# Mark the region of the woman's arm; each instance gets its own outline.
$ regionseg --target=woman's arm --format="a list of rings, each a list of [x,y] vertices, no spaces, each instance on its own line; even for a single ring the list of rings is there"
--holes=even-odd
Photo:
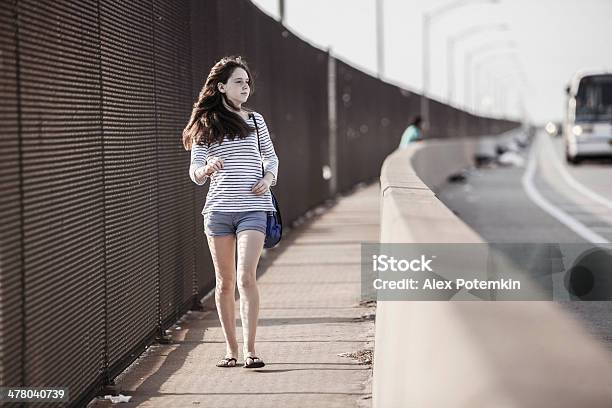
[[[204,185],[209,177],[205,173],[206,158],[208,151],[208,147],[204,145],[193,144],[191,151],[191,160],[189,170],[189,175],[192,181],[198,185]]]

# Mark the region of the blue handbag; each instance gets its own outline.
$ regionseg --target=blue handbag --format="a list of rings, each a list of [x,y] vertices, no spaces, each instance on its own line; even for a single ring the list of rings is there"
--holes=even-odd
[[[267,221],[264,248],[273,248],[280,242],[282,235],[282,218],[278,202],[273,192],[270,190],[274,207],[276,211],[267,211]],[[259,152],[261,157],[261,150],[257,122],[253,114],[250,114],[254,122],[257,134]],[[262,178],[265,174],[264,168],[262,162]]]

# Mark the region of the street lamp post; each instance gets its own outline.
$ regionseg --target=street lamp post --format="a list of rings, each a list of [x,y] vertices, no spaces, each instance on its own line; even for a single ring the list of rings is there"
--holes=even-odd
[[[384,27],[383,4],[383,0],[376,0],[376,19],[377,41],[377,56],[378,68],[377,70],[379,78],[382,78],[384,74]]]
[[[472,104],[471,97],[471,86],[472,88],[471,79],[471,66],[473,59],[476,54],[488,51],[492,49],[499,48],[504,45],[514,46],[514,43],[510,41],[497,41],[495,42],[488,43],[471,51],[466,53],[464,67],[464,98],[465,108],[469,110]]]
[[[508,94],[507,90],[511,89],[517,92],[520,92],[520,90],[527,91],[528,87],[528,83],[526,79],[524,71],[521,69],[517,69],[517,70],[510,72],[505,75],[499,76],[493,76],[492,81],[498,85],[501,92],[499,103],[499,108],[500,112],[504,113],[507,106]],[[510,89],[506,84],[511,81],[515,82],[515,85]]]
[[[430,39],[429,39],[432,22],[437,18],[451,11],[460,7],[476,3],[489,3],[494,4],[499,2],[499,0],[455,0],[438,8],[423,14],[422,19],[422,86],[421,109],[421,113],[424,123],[424,128],[427,129],[429,125],[429,105],[428,101],[429,83],[429,71],[430,67],[429,54]]]
[[[487,73],[488,84],[487,87],[489,89],[493,88],[496,94],[495,101],[499,110],[504,110],[501,106],[501,99],[505,92],[502,86],[504,80],[511,76],[518,74],[522,74],[520,78],[526,84],[525,74],[522,70],[515,53],[511,50],[500,53],[485,55],[474,67],[474,76],[478,79],[482,77],[481,72],[482,67],[487,65],[487,69],[498,64],[504,64],[504,68],[508,67],[509,62],[516,62],[516,70],[509,75],[503,76],[494,76]],[[481,99],[482,91],[480,84],[475,82],[474,85],[474,93],[477,101]]]
[[[449,104],[452,104],[452,99],[454,95],[455,82],[454,73],[454,67],[455,45],[459,42],[467,39],[483,32],[490,31],[507,31],[509,27],[505,24],[497,24],[495,25],[482,25],[469,28],[455,35],[448,38],[447,43],[447,74],[448,78],[447,95],[447,100]]]
[[[279,8],[280,21],[284,26],[285,20],[285,1],[283,0],[279,0],[279,4],[278,2]]]
[[[486,65],[489,66],[498,63],[504,63],[507,68],[508,64],[508,61],[515,62],[517,72],[521,73],[523,81],[526,81],[524,73],[513,49],[512,49],[492,54],[489,54],[481,58],[474,66],[473,72],[476,79],[473,85],[474,85],[473,95],[475,96],[474,106],[480,100],[482,93],[480,82],[476,82],[482,77],[481,72],[482,67]],[[500,85],[500,81],[489,81],[489,85],[493,84],[493,88],[497,89]],[[490,89],[491,85],[486,87]],[[486,78],[490,78],[489,74]]]
[[[474,110],[477,110],[478,106],[482,106],[483,89],[482,82],[483,76],[481,71],[484,65],[488,65],[492,58],[494,61],[492,62],[502,62],[506,59],[499,59],[506,55],[497,53],[492,55],[488,55],[482,58],[479,62],[474,64],[473,75],[475,79],[473,83],[474,106]],[[491,89],[490,75],[486,75],[487,80],[486,89]],[[497,88],[495,83],[492,88]],[[492,101],[497,101],[494,97]]]

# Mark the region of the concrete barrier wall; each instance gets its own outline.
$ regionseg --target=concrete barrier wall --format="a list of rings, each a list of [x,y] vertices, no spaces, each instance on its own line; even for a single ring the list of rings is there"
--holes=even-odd
[[[481,242],[480,237],[476,234],[435,197],[430,185],[440,186],[446,177],[441,175],[456,172],[470,163],[470,154],[477,142],[472,140],[461,140],[459,141],[437,141],[416,143],[404,150],[397,150],[386,159],[382,167],[381,176],[381,192],[382,196],[381,211],[381,242],[420,242],[419,237],[429,237],[428,230],[435,230],[437,235],[435,242]],[[430,176],[426,178],[431,184],[426,184],[420,175],[425,172]],[[445,144],[449,150],[444,151]]]
[[[529,302],[510,301],[506,302],[465,301],[437,302],[378,301],[377,306],[374,358],[373,403],[374,408],[412,407],[612,407],[612,401],[612,359],[609,353],[577,323],[552,302],[535,301]],[[482,242],[481,238],[438,200],[431,190],[443,182],[446,175],[457,171],[469,164],[476,145],[472,141],[442,142],[419,142],[403,150],[397,150],[386,159],[381,170],[381,242]]]
[[[410,160],[411,165],[416,173],[429,188],[435,191],[446,181],[447,176],[460,170],[472,164],[474,155],[478,147],[479,140],[472,138],[449,141],[437,140],[428,141],[415,151]]]

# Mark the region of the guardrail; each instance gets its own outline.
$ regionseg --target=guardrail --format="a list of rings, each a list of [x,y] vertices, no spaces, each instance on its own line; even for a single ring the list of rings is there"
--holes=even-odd
[[[457,301],[378,301],[377,308],[374,359],[373,408],[408,407],[479,407],[483,406],[508,407],[612,407],[612,390],[609,383],[612,376],[612,359],[605,349],[594,339],[583,333],[583,329],[552,302],[536,301],[483,302]],[[410,243],[480,243],[482,239],[438,200],[432,190],[448,175],[470,164],[478,142],[472,140],[440,141],[416,143],[403,150],[397,150],[385,159],[381,172],[381,243],[401,242]]]

